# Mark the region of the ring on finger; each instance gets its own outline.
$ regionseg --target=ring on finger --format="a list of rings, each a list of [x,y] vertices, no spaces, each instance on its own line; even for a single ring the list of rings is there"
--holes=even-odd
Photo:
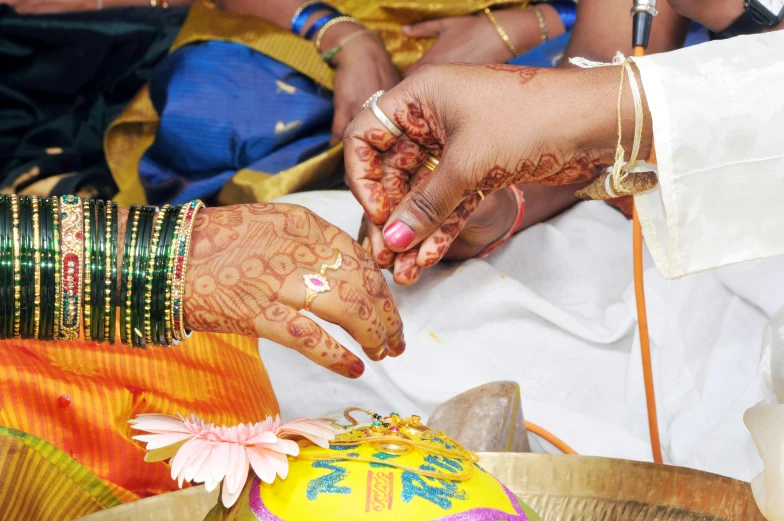
[[[374,94],[363,104],[363,108],[369,108],[376,117],[386,128],[386,129],[396,137],[400,137],[403,132],[393,121],[389,119],[383,111],[377,105],[378,100],[385,91],[381,90]]]
[[[304,309],[309,312],[312,303],[318,295],[331,290],[328,279],[326,277],[326,272],[330,269],[335,270],[339,269],[342,264],[342,253],[337,249],[334,250],[337,257],[334,263],[330,265],[326,264],[322,264],[319,274],[314,273],[303,275],[303,279],[306,287],[306,293]]]

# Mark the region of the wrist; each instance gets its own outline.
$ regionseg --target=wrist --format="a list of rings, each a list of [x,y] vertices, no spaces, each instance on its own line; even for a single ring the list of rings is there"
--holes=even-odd
[[[618,91],[620,87],[620,67],[599,67],[594,69],[580,69],[572,70],[575,74],[568,82],[569,86],[567,90],[571,95],[564,96],[564,99],[574,100],[576,104],[574,113],[566,114],[566,119],[560,123],[565,126],[569,135],[562,137],[572,144],[577,153],[589,153],[593,157],[609,164],[613,164],[618,140]],[[624,75],[621,100],[622,145],[628,161],[633,146],[635,121],[635,107],[628,75]],[[638,159],[645,160],[650,156],[653,140],[652,122],[639,72],[636,67],[631,65],[639,88],[642,105],[643,128],[640,143]]]
[[[367,30],[361,23],[353,22],[345,21],[347,22],[338,23],[328,28],[322,36],[319,52],[323,52],[340,44],[344,39],[357,32]],[[311,40],[315,43],[316,34]],[[369,32],[367,36],[371,36]]]

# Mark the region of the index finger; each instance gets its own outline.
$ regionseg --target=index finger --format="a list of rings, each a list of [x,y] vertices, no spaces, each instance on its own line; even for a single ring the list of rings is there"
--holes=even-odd
[[[344,135],[344,153],[346,173],[346,180],[352,192],[373,223],[380,225],[386,222],[390,212],[390,204],[382,183],[382,167],[381,154],[391,148],[398,139],[383,126],[370,110],[362,110],[355,120],[348,126]]]

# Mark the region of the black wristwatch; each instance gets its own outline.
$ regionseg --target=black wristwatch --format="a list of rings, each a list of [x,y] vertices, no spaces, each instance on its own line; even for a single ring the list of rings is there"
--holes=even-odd
[[[745,0],[744,5],[744,12],[726,29],[719,33],[710,32],[711,39],[725,39],[740,35],[755,34],[759,33],[766,29],[774,27],[780,23],[784,17],[784,0]]]

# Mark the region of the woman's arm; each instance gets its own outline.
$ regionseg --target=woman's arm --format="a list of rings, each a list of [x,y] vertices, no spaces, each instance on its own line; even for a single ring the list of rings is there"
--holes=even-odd
[[[568,58],[581,57],[596,61],[610,62],[619,50],[625,55],[632,55],[632,18],[630,14],[632,3],[628,0],[582,0],[578,6],[577,22],[574,27],[571,39],[561,66],[570,67]],[[647,54],[666,52],[682,47],[688,31],[689,20],[682,17],[664,0],[657,3],[658,14],[653,24]]]

